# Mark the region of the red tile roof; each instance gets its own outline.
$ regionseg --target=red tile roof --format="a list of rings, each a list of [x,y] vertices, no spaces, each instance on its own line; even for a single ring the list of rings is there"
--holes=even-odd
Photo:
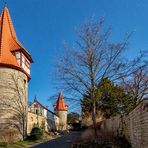
[[[61,93],[60,91],[58,99],[56,103],[57,104],[52,105],[54,106],[54,110],[57,111],[67,111],[68,105],[66,104],[62,95],[62,91]]]
[[[12,53],[15,51],[22,51],[25,55],[30,61],[30,62],[34,62],[33,61],[30,54],[27,51],[21,44],[18,40],[16,36],[15,32],[10,15],[8,10],[5,6],[1,14],[0,19],[0,65],[3,65],[9,67],[15,68],[23,71],[19,65],[18,64],[14,54]]]

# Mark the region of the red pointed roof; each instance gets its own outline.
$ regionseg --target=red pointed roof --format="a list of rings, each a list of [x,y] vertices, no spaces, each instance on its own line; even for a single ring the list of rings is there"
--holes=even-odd
[[[15,32],[10,15],[8,10],[5,6],[1,14],[0,19],[0,65],[9,66],[18,69],[22,70],[21,69],[21,68],[18,64],[14,54],[13,52],[16,51],[22,51],[25,55],[30,61],[30,62],[34,62],[33,61],[30,54],[27,51],[21,44],[18,40],[16,36]]]
[[[54,103],[54,110],[57,111],[67,111],[68,105],[66,104],[62,95],[62,91],[61,93],[60,91],[58,99],[56,103],[55,105]]]

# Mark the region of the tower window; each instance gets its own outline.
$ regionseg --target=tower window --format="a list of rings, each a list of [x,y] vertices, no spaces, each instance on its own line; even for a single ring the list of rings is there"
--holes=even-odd
[[[26,84],[26,80],[24,78],[24,84]]]

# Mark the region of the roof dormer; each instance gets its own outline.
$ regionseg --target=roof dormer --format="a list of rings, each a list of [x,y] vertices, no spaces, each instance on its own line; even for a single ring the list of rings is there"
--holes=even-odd
[[[7,8],[8,7],[4,7],[4,8],[1,14],[0,19],[0,66],[9,67],[19,70],[23,72],[27,75],[28,79],[30,79],[30,65],[33,61],[31,56],[27,51],[21,44],[18,40],[16,36],[16,35],[12,22],[9,12]]]

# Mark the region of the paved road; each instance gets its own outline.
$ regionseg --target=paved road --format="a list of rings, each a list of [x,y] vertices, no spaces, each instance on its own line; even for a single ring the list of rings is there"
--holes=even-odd
[[[50,140],[41,144],[39,144],[35,146],[31,147],[34,148],[71,148],[71,143],[78,139],[80,135],[80,132],[70,132],[69,134],[52,140]]]

